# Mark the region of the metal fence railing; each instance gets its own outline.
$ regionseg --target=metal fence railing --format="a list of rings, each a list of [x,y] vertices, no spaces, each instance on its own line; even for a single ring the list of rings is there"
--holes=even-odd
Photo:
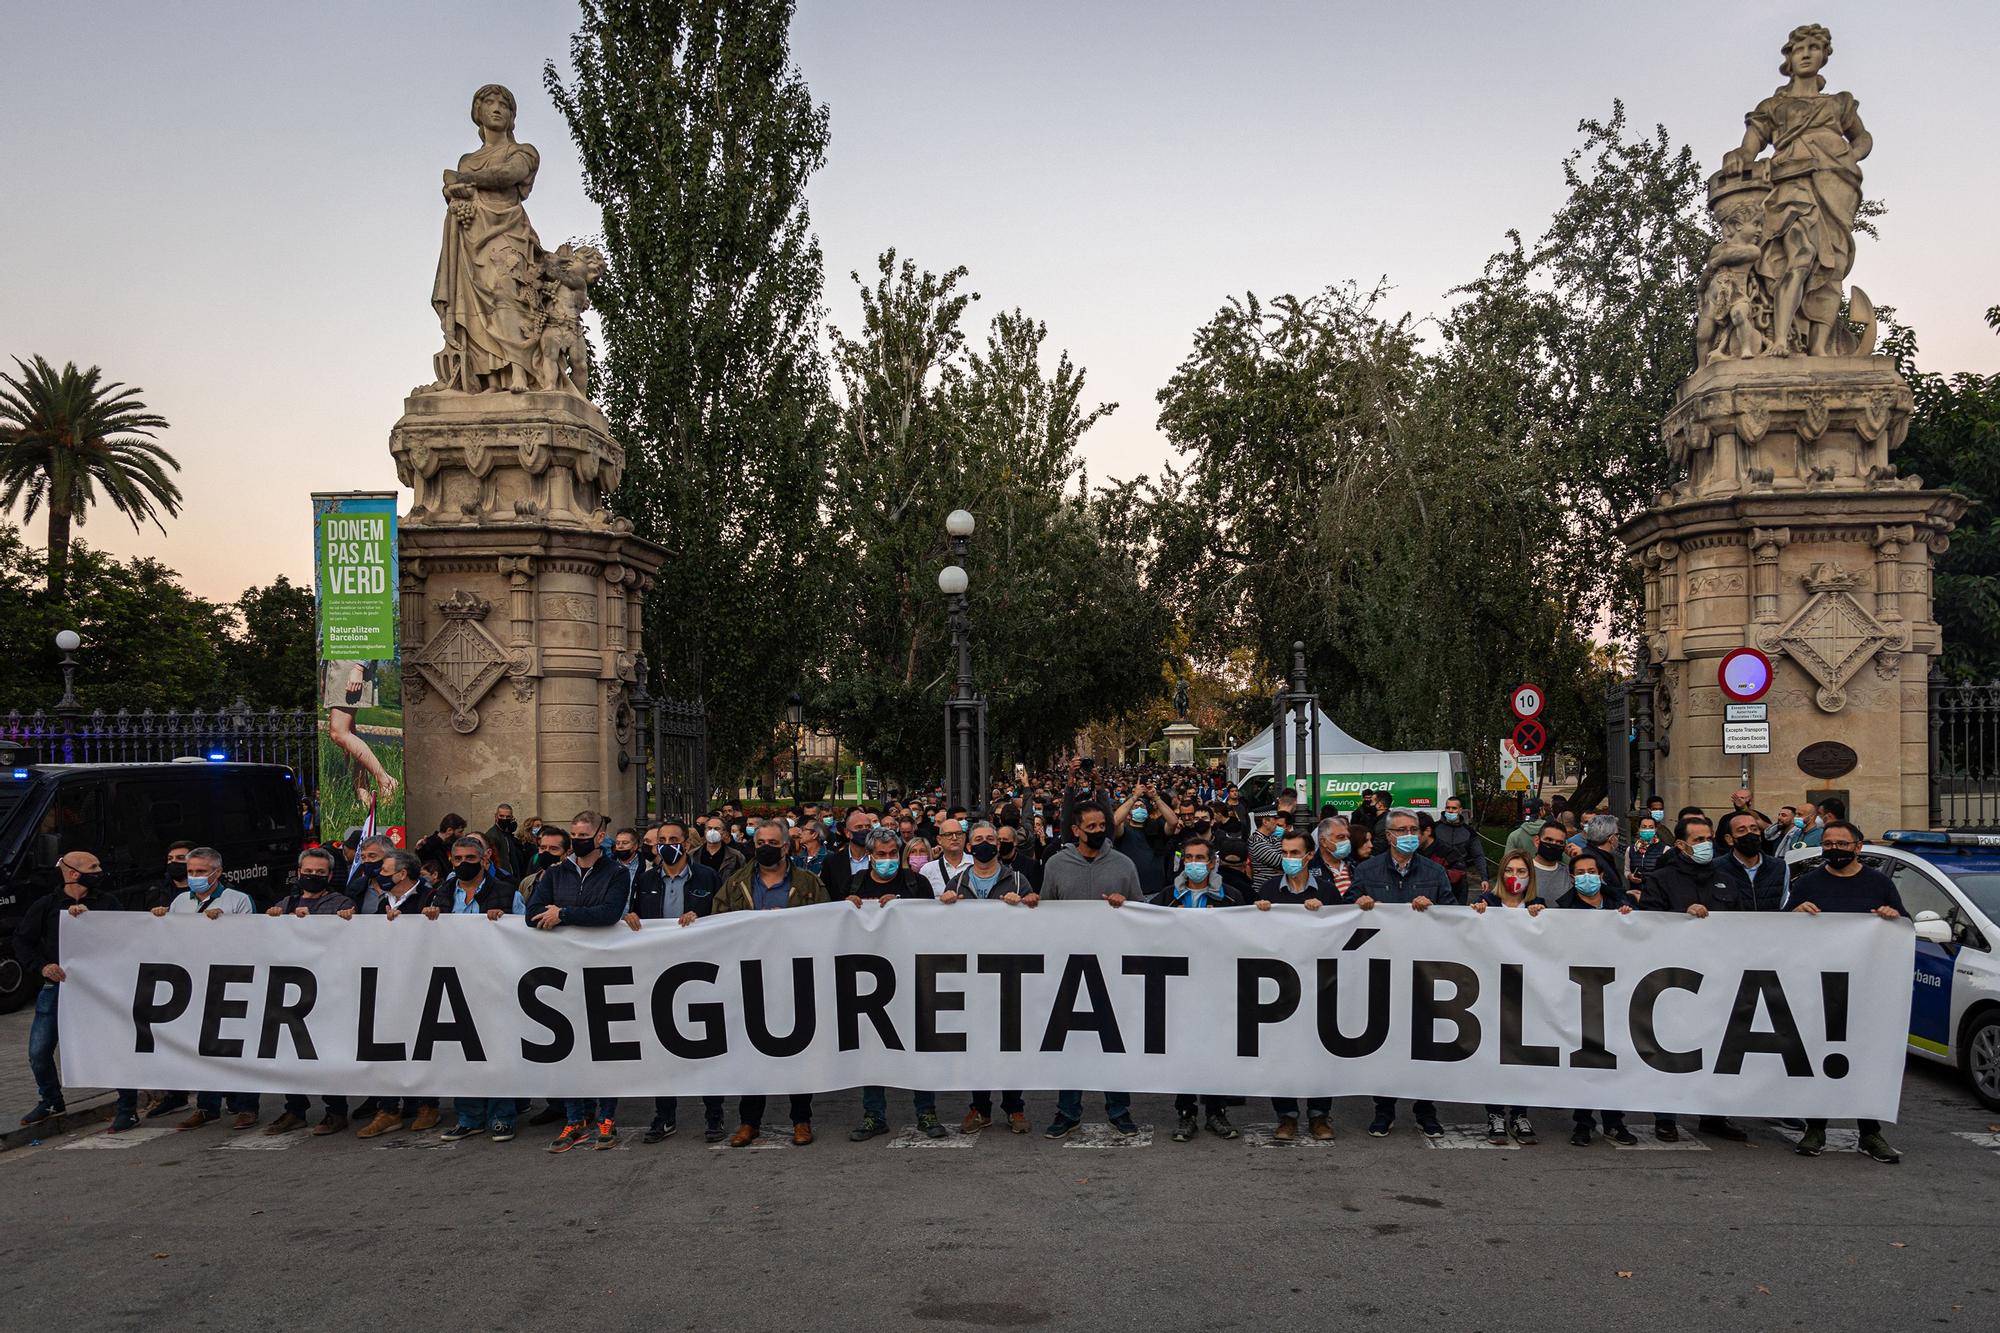
[[[11,711],[0,715],[0,746],[13,754],[15,763],[135,763],[168,761],[185,757],[218,758],[230,761],[285,764],[296,772],[307,800],[316,798],[318,717],[315,710],[255,709],[240,705],[212,710],[156,711],[149,709],[64,713]]]

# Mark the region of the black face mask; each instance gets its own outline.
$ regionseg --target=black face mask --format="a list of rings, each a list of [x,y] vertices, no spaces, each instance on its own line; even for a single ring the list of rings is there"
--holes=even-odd
[[[1013,860],[1017,853],[1017,844],[1010,842],[999,843],[999,853],[1000,859],[1007,861]]]
[[[297,889],[300,894],[305,895],[317,894],[326,890],[329,884],[329,876],[322,874],[308,874],[302,873],[297,876]]]
[[[355,877],[356,881],[363,884],[375,881],[386,881],[387,877],[379,863],[362,862],[357,869]]]
[[[185,882],[187,878],[187,871],[185,862],[179,862],[169,861],[167,864],[166,877],[170,882]]]
[[[511,818],[496,820],[496,827],[505,832],[511,833],[516,829],[517,825],[516,821]]]
[[[754,850],[755,859],[760,866],[767,868],[773,868],[779,865],[785,858],[784,848],[765,844],[756,846]]]
[[[999,854],[999,848],[997,844],[991,843],[974,844],[969,850],[972,859],[980,865],[987,865],[996,860]]]
[[[1560,864],[1562,853],[1563,843],[1542,842],[1537,845],[1538,858],[1545,862],[1553,864]]]
[[[1108,830],[1096,830],[1098,831],[1083,833],[1083,841],[1094,851],[1101,850],[1108,838]]]
[[[553,853],[546,851],[538,851],[535,858],[536,868],[545,870],[561,862],[564,856],[560,853]]]
[[[661,844],[660,850],[662,860],[667,863],[676,863],[684,856],[684,846],[679,843],[670,842]]]
[[[850,831],[848,835],[848,841],[855,847],[865,851],[870,830],[865,826],[857,830]]]
[[[101,891],[107,887],[110,878],[107,872],[100,871],[82,872],[78,874],[78,882],[84,886],[87,892],[95,893]]]
[[[478,863],[455,863],[452,867],[452,872],[461,883],[471,883],[479,878],[483,871],[483,866]]]
[[[616,859],[623,863],[630,862],[635,858],[637,854],[635,850],[621,850],[614,853]]]
[[[1854,863],[1858,855],[1856,850],[1840,848],[1838,849],[1824,849],[1823,854],[1823,861],[1826,866],[1835,870],[1843,870]]]

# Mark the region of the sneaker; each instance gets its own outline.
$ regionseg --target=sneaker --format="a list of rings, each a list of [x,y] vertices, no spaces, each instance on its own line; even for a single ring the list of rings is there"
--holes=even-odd
[[[1393,1124],[1393,1119],[1388,1116],[1378,1114],[1371,1122],[1366,1130],[1371,1137],[1385,1138],[1390,1134]]]
[[[429,1106],[419,1108],[410,1127],[412,1132],[421,1133],[436,1127],[440,1120],[440,1112],[438,1107]]]
[[[863,1120],[849,1135],[850,1141],[861,1142],[886,1134],[889,1129],[885,1121],[872,1115],[866,1115]]]
[[[562,1121],[564,1113],[558,1103],[551,1102],[527,1121],[531,1127],[542,1127]]]
[[[134,1112],[121,1112],[116,1114],[107,1132],[112,1133],[120,1133],[136,1128],[140,1123],[138,1115]]]
[[[643,1133],[641,1143],[650,1145],[660,1143],[675,1133],[677,1127],[666,1124],[656,1118]]]
[[[720,1142],[727,1136],[720,1118],[710,1118],[705,1121],[705,1125],[703,1133],[704,1141],[710,1143]]]
[[[187,1109],[190,1104],[189,1098],[184,1094],[174,1093],[163,1097],[146,1111],[144,1118],[148,1120],[158,1119]]]
[[[1570,1138],[1572,1145],[1580,1147],[1589,1147],[1592,1141],[1592,1132],[1590,1126],[1582,1124],[1577,1124],[1574,1129]]]
[[[1876,1161],[1885,1164],[1899,1164],[1901,1159],[1900,1151],[1892,1147],[1881,1133],[1877,1132],[1859,1138],[1858,1148]]]
[[[975,1109],[969,1109],[963,1118],[961,1124],[961,1133],[967,1135],[977,1133],[992,1124],[990,1116]]]
[[[1240,1131],[1230,1122],[1226,1110],[1219,1109],[1206,1116],[1206,1129],[1224,1140],[1232,1140],[1240,1138]]]
[[[921,1113],[917,1121],[917,1129],[928,1138],[935,1140],[947,1137],[949,1132],[942,1124],[934,1111]]]
[[[347,1116],[328,1113],[323,1117],[322,1121],[311,1129],[312,1136],[327,1136],[342,1133],[350,1126]]]
[[[1282,1116],[1273,1133],[1273,1139],[1277,1141],[1290,1142],[1296,1139],[1298,1131],[1298,1120],[1296,1115]]]
[[[39,1101],[30,1111],[20,1119],[20,1125],[25,1127],[39,1124],[65,1113],[65,1105],[60,1102]]]
[[[1699,1120],[1698,1127],[1701,1132],[1731,1142],[1746,1142],[1749,1138],[1749,1133],[1724,1117],[1710,1117]]]
[[[1310,1118],[1309,1131],[1312,1138],[1319,1141],[1331,1141],[1336,1137],[1335,1132],[1327,1116],[1321,1115],[1315,1115]]]
[[[1441,1125],[1435,1119],[1419,1121],[1419,1129],[1427,1139],[1435,1141],[1444,1138],[1444,1131]]]
[[[377,1137],[386,1133],[399,1131],[404,1128],[402,1119],[398,1113],[385,1111],[378,1111],[368,1124],[357,1131],[357,1137],[367,1139]]]
[[[510,1121],[501,1121],[492,1125],[489,1137],[491,1142],[500,1143],[512,1141],[516,1136],[516,1129],[514,1123]]]
[[[1499,1113],[1488,1113],[1488,1121],[1487,1140],[1490,1145],[1503,1146],[1509,1141],[1507,1124],[1504,1116]]]
[[[1048,1140],[1058,1140],[1066,1137],[1078,1127],[1079,1121],[1059,1116],[1049,1124],[1043,1133],[1043,1137]]]
[[[1027,1118],[1024,1112],[1017,1111],[1008,1113],[1008,1127],[1011,1132],[1018,1135],[1024,1135],[1028,1133],[1030,1128]]]
[[[274,1120],[263,1132],[268,1136],[277,1136],[305,1126],[307,1122],[303,1117],[286,1111]]]
[[[594,1146],[598,1150],[604,1150],[612,1148],[618,1142],[618,1135],[615,1123],[612,1119],[607,1118],[599,1122],[597,1127]]]
[[[454,1143],[484,1133],[484,1127],[476,1125],[454,1124],[439,1136],[441,1142],[450,1142]]]
[[[1128,1112],[1109,1119],[1108,1124],[1121,1135],[1127,1137],[1134,1137],[1140,1132],[1138,1127]]]
[[[1625,1125],[1620,1124],[1606,1131],[1607,1136],[1615,1143],[1622,1147],[1632,1147],[1638,1145],[1638,1140]]]
[[[588,1134],[588,1128],[582,1124],[567,1124],[546,1150],[551,1153],[564,1153],[586,1141]]]
[[[1823,1153],[1826,1143],[1826,1137],[1823,1130],[1808,1129],[1796,1142],[1795,1151],[1799,1156],[1817,1157]]]
[[[1537,1144],[1538,1140],[1531,1123],[1526,1115],[1517,1115],[1513,1118],[1512,1131],[1516,1140],[1523,1146],[1533,1146]]]
[[[1655,1122],[1654,1135],[1657,1140],[1664,1143],[1677,1143],[1681,1138],[1676,1124]]]
[[[200,1128],[219,1119],[219,1113],[212,1112],[198,1108],[175,1126],[179,1130],[186,1131]]]
[[[1196,1135],[1198,1131],[1196,1118],[1193,1112],[1184,1112],[1179,1115],[1172,1137],[1174,1142],[1183,1143],[1191,1141]]]

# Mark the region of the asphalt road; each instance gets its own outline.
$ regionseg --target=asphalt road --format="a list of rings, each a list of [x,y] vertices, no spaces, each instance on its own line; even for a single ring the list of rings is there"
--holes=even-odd
[[[1137,1117],[1156,1131],[1146,1146],[1094,1147],[1039,1139],[1053,1099],[1030,1097],[1037,1133],[1023,1138],[995,1130],[953,1149],[845,1141],[860,1109],[855,1093],[821,1099],[814,1147],[740,1151],[702,1144],[699,1103],[682,1101],[682,1135],[648,1148],[631,1132],[617,1150],[545,1155],[539,1129],[507,1145],[398,1134],[375,1140],[159,1130],[109,1145],[99,1128],[0,1154],[0,1325],[9,1328],[468,1328],[1257,1330],[1324,1326],[1487,1330],[1999,1327],[2000,1116],[1985,1111],[1953,1076],[1911,1062],[1894,1168],[1845,1150],[1799,1159],[1779,1128],[1756,1122],[1751,1143],[1656,1151],[1570,1146],[1566,1115],[1539,1113],[1540,1146],[1504,1150],[1427,1147],[1405,1115],[1389,1140],[1368,1140],[1364,1099],[1336,1102],[1337,1142],[1323,1147],[1172,1141],[1168,1098],[1141,1097]],[[1479,1123],[1479,1107],[1445,1107],[1446,1123]],[[1239,1109],[1239,1124],[1270,1124],[1266,1106]]]

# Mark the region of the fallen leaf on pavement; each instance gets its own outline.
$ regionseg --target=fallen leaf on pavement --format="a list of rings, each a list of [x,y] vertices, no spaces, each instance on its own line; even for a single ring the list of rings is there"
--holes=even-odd
[[[1631,1279],[1634,1275],[1633,1270],[1618,1270],[1616,1276],[1621,1279]]]
[[[1755,1287],[1755,1291],[1759,1294],[1767,1295],[1771,1294],[1771,1290],[1766,1286],[1758,1283]]]
[[[161,1252],[152,1254],[152,1258],[156,1260],[163,1260],[170,1257],[168,1253]]]
[[[1906,1242],[1896,1241],[1889,1243],[1892,1248],[1906,1248]]]

